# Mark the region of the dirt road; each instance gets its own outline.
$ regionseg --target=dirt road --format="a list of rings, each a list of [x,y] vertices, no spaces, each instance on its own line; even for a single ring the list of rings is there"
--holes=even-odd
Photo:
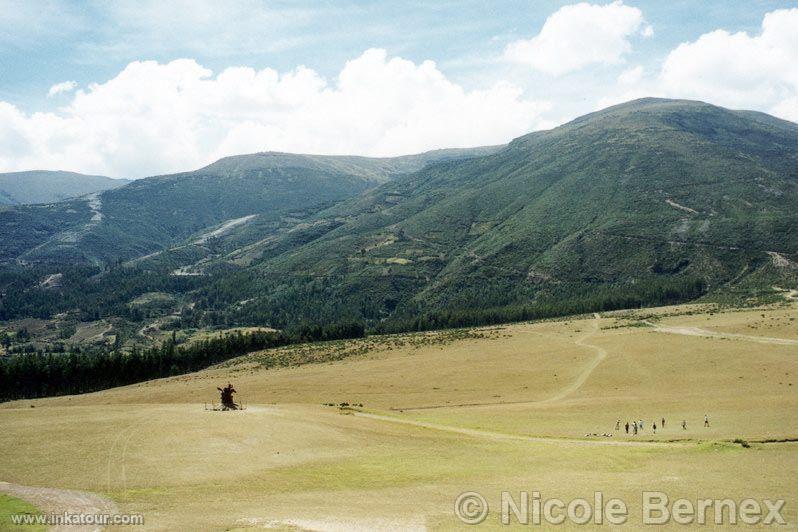
[[[426,422],[383,415],[360,412],[355,412],[355,416],[394,423],[403,424],[423,428],[460,434],[477,438],[482,438],[497,441],[522,441],[540,443],[565,443],[578,445],[643,446],[658,446],[680,444],[676,442],[636,441],[605,439],[584,439],[540,437],[508,434]]]
[[[643,322],[653,327],[656,332],[693,336],[740,340],[773,345],[789,345],[798,346],[798,340],[772,337],[746,335],[734,333],[727,333],[717,332],[697,327],[679,326],[668,326],[655,324],[649,321]]]
[[[561,400],[578,390],[587,380],[593,372],[607,356],[607,351],[601,347],[588,343],[585,341],[592,337],[599,331],[601,318],[599,313],[595,313],[592,331],[573,342],[577,345],[588,348],[596,351],[596,356],[591,362],[572,383],[562,389],[555,395],[538,403],[549,403]]]
[[[111,501],[93,493],[78,491],[25,486],[0,481],[0,491],[10,496],[27,501],[45,514],[85,514],[89,515],[106,514],[110,515],[118,513],[116,505]],[[63,525],[50,528],[50,530],[60,532],[77,532],[102,530],[102,527],[92,526]]]

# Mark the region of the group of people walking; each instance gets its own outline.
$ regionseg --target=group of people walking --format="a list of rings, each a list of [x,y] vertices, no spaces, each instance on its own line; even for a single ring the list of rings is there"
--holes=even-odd
[[[626,434],[636,435],[645,429],[646,423],[644,420],[640,419],[641,420],[625,421],[624,428]],[[658,429],[663,430],[666,425],[666,419],[662,417],[658,426],[656,418],[651,424],[651,428],[654,434],[656,434]],[[710,424],[708,415],[705,414],[704,419],[704,427],[709,428]],[[621,421],[619,418],[616,422],[615,428],[616,432],[621,430]],[[682,419],[681,424],[682,430],[687,430],[687,421]]]

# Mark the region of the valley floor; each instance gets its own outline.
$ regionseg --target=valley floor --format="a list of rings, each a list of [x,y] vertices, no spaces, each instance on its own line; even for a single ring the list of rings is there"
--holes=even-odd
[[[661,491],[673,498],[787,499],[783,514],[792,530],[798,523],[798,312],[793,304],[759,309],[718,311],[708,307],[685,306],[612,313],[564,320],[291,347],[252,354],[199,373],[85,395],[4,404],[0,410],[0,480],[17,485],[92,492],[113,502],[121,513],[143,513],[147,530],[226,530],[249,527],[294,530],[462,529],[452,507],[460,492],[474,491],[483,495],[492,508],[481,528],[504,529],[499,520],[500,492],[540,491],[543,498],[593,499],[595,491],[625,500],[629,507],[628,530],[639,529],[642,491]],[[217,399],[216,387],[231,381],[248,408],[238,412],[212,412],[202,406]],[[321,362],[288,368],[266,369],[273,356],[301,356]],[[623,432],[624,422],[645,419],[645,429],[637,437]],[[343,409],[323,404],[344,402],[364,406]]]

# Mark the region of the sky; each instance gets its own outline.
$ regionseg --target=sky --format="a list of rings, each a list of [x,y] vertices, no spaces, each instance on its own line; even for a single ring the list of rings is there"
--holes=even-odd
[[[732,108],[757,110],[798,122],[798,1],[571,1],[323,1],[189,0],[0,0],[0,171],[60,169],[127,179],[195,169],[228,155],[263,151],[390,156],[441,148],[501,144],[528,132],[554,127],[583,114],[643,96],[697,99]]]

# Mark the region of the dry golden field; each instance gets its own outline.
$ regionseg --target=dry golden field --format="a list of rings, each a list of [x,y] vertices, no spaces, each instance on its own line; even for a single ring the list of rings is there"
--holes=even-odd
[[[301,346],[256,353],[198,373],[85,395],[4,404],[0,408],[0,480],[14,485],[90,492],[108,499],[119,512],[143,513],[147,530],[225,530],[245,528],[300,530],[463,529],[454,512],[454,501],[462,491],[482,493],[492,509],[479,529],[503,529],[498,512],[501,492],[539,491],[545,497],[593,499],[595,491],[625,500],[629,507],[628,530],[639,530],[642,491],[662,491],[675,498],[784,499],[785,530],[798,528],[798,312],[793,304],[758,309],[720,311],[700,306],[669,307],[554,321]],[[203,405],[217,399],[216,386],[232,381],[248,409],[237,412],[208,412]],[[645,420],[645,429],[635,436],[616,430],[616,421]],[[274,360],[315,360],[305,365],[269,368]],[[324,404],[344,402],[364,406],[344,409]],[[667,420],[654,435],[650,424]],[[586,528],[566,523],[557,529]]]

